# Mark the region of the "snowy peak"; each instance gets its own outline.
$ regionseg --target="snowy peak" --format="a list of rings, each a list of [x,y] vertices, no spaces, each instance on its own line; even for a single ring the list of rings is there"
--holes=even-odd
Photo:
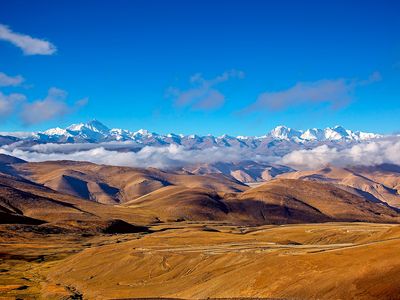
[[[300,130],[292,129],[285,126],[278,126],[271,131],[269,135],[274,138],[277,139],[303,143],[313,141],[360,141],[372,139],[382,137],[382,136],[378,134],[362,132],[356,131],[354,132],[343,127],[337,125],[337,126],[320,129],[316,128],[308,129],[304,131]]]
[[[133,133],[133,136],[138,137],[151,137],[153,134],[147,130],[143,129],[139,129],[139,130]]]
[[[70,135],[66,129],[62,129],[62,128],[57,127],[55,128],[49,129],[43,132],[44,135],[55,136],[61,136],[66,135],[64,136]]]
[[[96,120],[93,120],[85,124],[87,128],[93,131],[101,133],[107,133],[111,130],[109,128],[100,122]]]
[[[301,131],[290,128],[280,125],[271,130],[269,135],[274,138],[285,140],[289,140],[300,137],[302,133]]]
[[[108,134],[110,130],[109,128],[100,122],[96,120],[93,120],[86,123],[83,123],[73,124],[70,126],[66,128],[66,130],[76,132],[85,131],[90,131],[104,134]]]
[[[325,131],[321,129],[315,128],[311,128],[313,129],[308,129],[302,133],[301,138],[302,139],[306,141],[308,141],[323,140],[325,137]]]
[[[347,132],[343,127],[339,126],[336,126],[332,128],[326,128],[324,131],[324,136],[325,140],[338,140],[342,139],[351,138],[353,137],[351,133],[353,133],[351,131]]]
[[[226,134],[216,137],[212,135],[202,136],[194,134],[186,135],[170,133],[165,135],[156,134],[144,129],[132,131],[116,128],[110,129],[100,122],[96,120],[89,121],[91,122],[74,124],[64,129],[58,127],[49,129],[31,136],[26,139],[42,142],[65,143],[85,142],[94,143],[117,141],[129,141],[137,144],[141,147],[147,145],[151,146],[180,145],[191,148],[224,147],[237,147],[254,148],[263,147],[273,141],[277,143],[283,142],[295,145],[305,145],[323,143],[348,143],[359,142],[378,138],[383,136],[377,134],[348,130],[341,126],[330,127],[323,129],[314,128],[305,130],[298,130],[281,125],[271,130],[268,134],[259,137],[249,136],[242,136],[234,137]]]

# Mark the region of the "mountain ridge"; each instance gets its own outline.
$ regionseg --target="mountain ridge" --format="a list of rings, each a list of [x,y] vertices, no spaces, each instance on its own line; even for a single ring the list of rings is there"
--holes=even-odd
[[[160,146],[174,144],[190,147],[200,144],[205,144],[202,146],[234,146],[254,148],[254,144],[274,141],[289,142],[297,144],[304,144],[320,142],[347,143],[367,141],[383,137],[381,134],[350,130],[338,125],[324,129],[314,128],[303,130],[299,130],[280,125],[276,127],[266,134],[261,136],[231,136],[226,134],[219,136],[210,135],[202,136],[194,134],[187,135],[171,133],[167,134],[159,134],[143,129],[133,131],[117,128],[109,128],[98,120],[93,120],[86,123],[81,123],[73,124],[65,128],[56,127],[45,130],[46,131],[33,132],[25,137],[14,137],[20,140],[44,143],[50,142],[55,143],[72,143],[83,142],[87,143],[116,142],[130,141],[142,145]],[[12,136],[12,133],[7,132],[7,136]]]

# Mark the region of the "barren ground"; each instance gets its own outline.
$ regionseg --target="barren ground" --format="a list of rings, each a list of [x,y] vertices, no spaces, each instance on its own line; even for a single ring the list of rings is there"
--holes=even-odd
[[[46,233],[33,231],[34,226],[20,225],[17,231],[9,225],[1,225],[0,232],[0,299],[82,299],[165,298],[199,299],[212,298],[268,298],[291,299],[399,299],[400,291],[400,225],[356,223],[335,223],[248,227],[214,223],[177,222],[152,226],[153,234],[85,235],[74,233]]]

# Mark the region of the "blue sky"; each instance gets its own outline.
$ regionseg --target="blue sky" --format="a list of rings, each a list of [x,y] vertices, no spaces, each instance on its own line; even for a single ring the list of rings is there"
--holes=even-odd
[[[41,130],[96,118],[111,127],[120,127],[134,130],[142,128],[157,132],[196,133],[203,134],[262,135],[276,125],[282,124],[300,129],[331,126],[340,124],[351,129],[386,133],[399,132],[400,98],[400,1],[148,1],[2,1],[0,3],[0,24],[5,25],[2,38],[0,33],[0,72],[4,75],[2,85],[0,75],[0,131],[23,130]],[[34,39],[33,43],[40,41],[52,44],[16,45],[15,41],[26,34]],[[4,78],[14,79],[19,75],[25,79],[19,83]],[[1,102],[9,108],[2,113]],[[20,97],[9,98],[12,93]],[[38,45],[45,48],[31,48]]]

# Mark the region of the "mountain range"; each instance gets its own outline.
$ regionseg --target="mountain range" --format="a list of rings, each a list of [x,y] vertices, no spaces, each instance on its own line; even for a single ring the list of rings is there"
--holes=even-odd
[[[256,149],[259,148],[269,148],[274,146],[278,143],[283,145],[287,144],[306,145],[356,143],[383,137],[379,134],[348,130],[341,126],[328,127],[324,129],[312,128],[304,131],[290,128],[285,126],[278,126],[266,134],[261,136],[231,136],[226,134],[221,136],[215,136],[211,135],[201,136],[195,134],[187,135],[170,133],[165,135],[151,132],[143,129],[136,131],[132,131],[115,128],[111,129],[95,119],[89,122],[74,124],[63,129],[58,127],[49,129],[42,132],[34,132],[28,133],[23,136],[19,134],[7,133],[0,134],[0,145],[10,144],[19,141],[31,143],[90,143],[119,142],[128,141],[138,145],[138,147],[151,146],[181,145],[187,148],[194,149],[202,149],[210,147],[235,147]]]

